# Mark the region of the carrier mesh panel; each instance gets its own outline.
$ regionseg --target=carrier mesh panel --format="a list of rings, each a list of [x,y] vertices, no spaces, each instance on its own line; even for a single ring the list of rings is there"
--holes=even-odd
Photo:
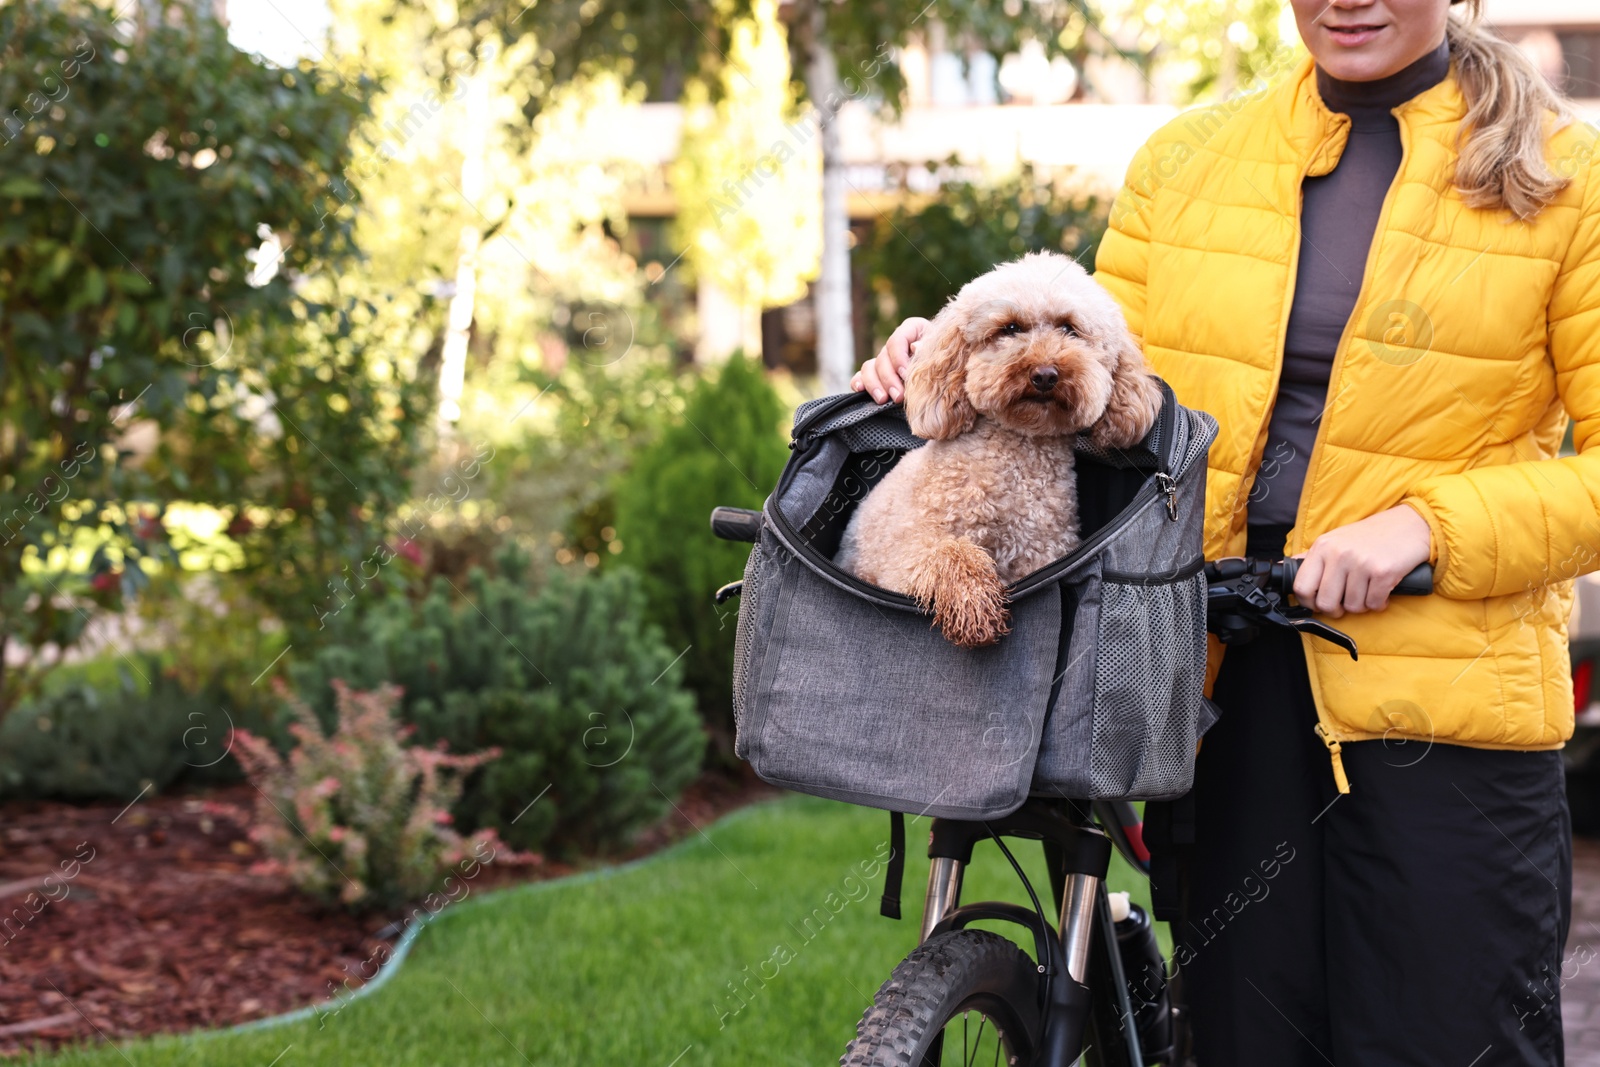
[[[733,665],[733,709],[736,734],[743,731],[746,710],[749,668],[757,626],[752,618],[753,612],[740,610],[737,619]],[[760,595],[762,552],[759,542],[752,549],[746,566],[740,596],[741,610],[745,604],[758,604]]]
[[[1192,696],[1175,690],[1194,688],[1196,697],[1204,680],[1198,676],[1205,659],[1203,574],[1176,582],[1144,585],[1106,581],[1102,587],[1102,622],[1094,684],[1091,778],[1094,796],[1165,796],[1183,792],[1190,784],[1197,725],[1184,709],[1192,705]]]
[[[921,446],[925,441],[909,432],[904,423],[892,418],[876,418],[856,424],[845,429],[840,433],[840,437],[851,451],[859,453],[887,450],[905,452]]]

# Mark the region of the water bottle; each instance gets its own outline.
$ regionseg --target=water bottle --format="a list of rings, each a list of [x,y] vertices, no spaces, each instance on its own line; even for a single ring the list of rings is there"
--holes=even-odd
[[[1171,1062],[1174,1056],[1174,1031],[1170,999],[1166,981],[1165,965],[1150,917],[1142,908],[1130,901],[1127,893],[1110,893],[1109,897],[1119,953],[1128,989],[1143,1058],[1147,1064]]]

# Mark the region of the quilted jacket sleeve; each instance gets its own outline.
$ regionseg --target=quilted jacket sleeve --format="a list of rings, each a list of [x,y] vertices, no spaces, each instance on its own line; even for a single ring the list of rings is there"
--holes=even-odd
[[[1401,501],[1421,513],[1432,531],[1436,592],[1456,599],[1474,599],[1517,593],[1532,584],[1567,580],[1600,568],[1600,178],[1592,161],[1576,177],[1584,186],[1581,212],[1572,243],[1558,273],[1548,309],[1549,348],[1561,400],[1574,425],[1574,456],[1493,466],[1429,478],[1417,484]]]
[[[1106,232],[1096,254],[1095,279],[1113,295],[1121,307],[1131,332],[1142,340],[1144,334],[1150,226],[1150,191],[1141,187],[1141,178],[1147,183],[1151,173],[1152,148],[1148,142],[1138,150],[1128,168],[1124,184],[1113,203]]]

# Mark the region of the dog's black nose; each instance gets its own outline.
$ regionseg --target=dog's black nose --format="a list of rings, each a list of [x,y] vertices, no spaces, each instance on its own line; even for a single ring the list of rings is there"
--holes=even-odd
[[[1055,387],[1059,378],[1056,368],[1047,366],[1034,369],[1030,379],[1031,383],[1036,390],[1041,393],[1050,393]]]

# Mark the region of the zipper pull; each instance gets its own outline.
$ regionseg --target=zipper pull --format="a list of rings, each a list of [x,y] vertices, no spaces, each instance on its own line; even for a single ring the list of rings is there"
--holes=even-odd
[[[1313,729],[1329,750],[1334,778],[1340,794],[1347,794],[1351,792],[1349,782],[1342,761],[1342,746],[1340,742],[1329,735],[1322,723],[1318,722]]]
[[[1177,519],[1177,496],[1175,480],[1168,474],[1164,472],[1156,472],[1155,477],[1159,490],[1164,494],[1169,518],[1174,521]]]

